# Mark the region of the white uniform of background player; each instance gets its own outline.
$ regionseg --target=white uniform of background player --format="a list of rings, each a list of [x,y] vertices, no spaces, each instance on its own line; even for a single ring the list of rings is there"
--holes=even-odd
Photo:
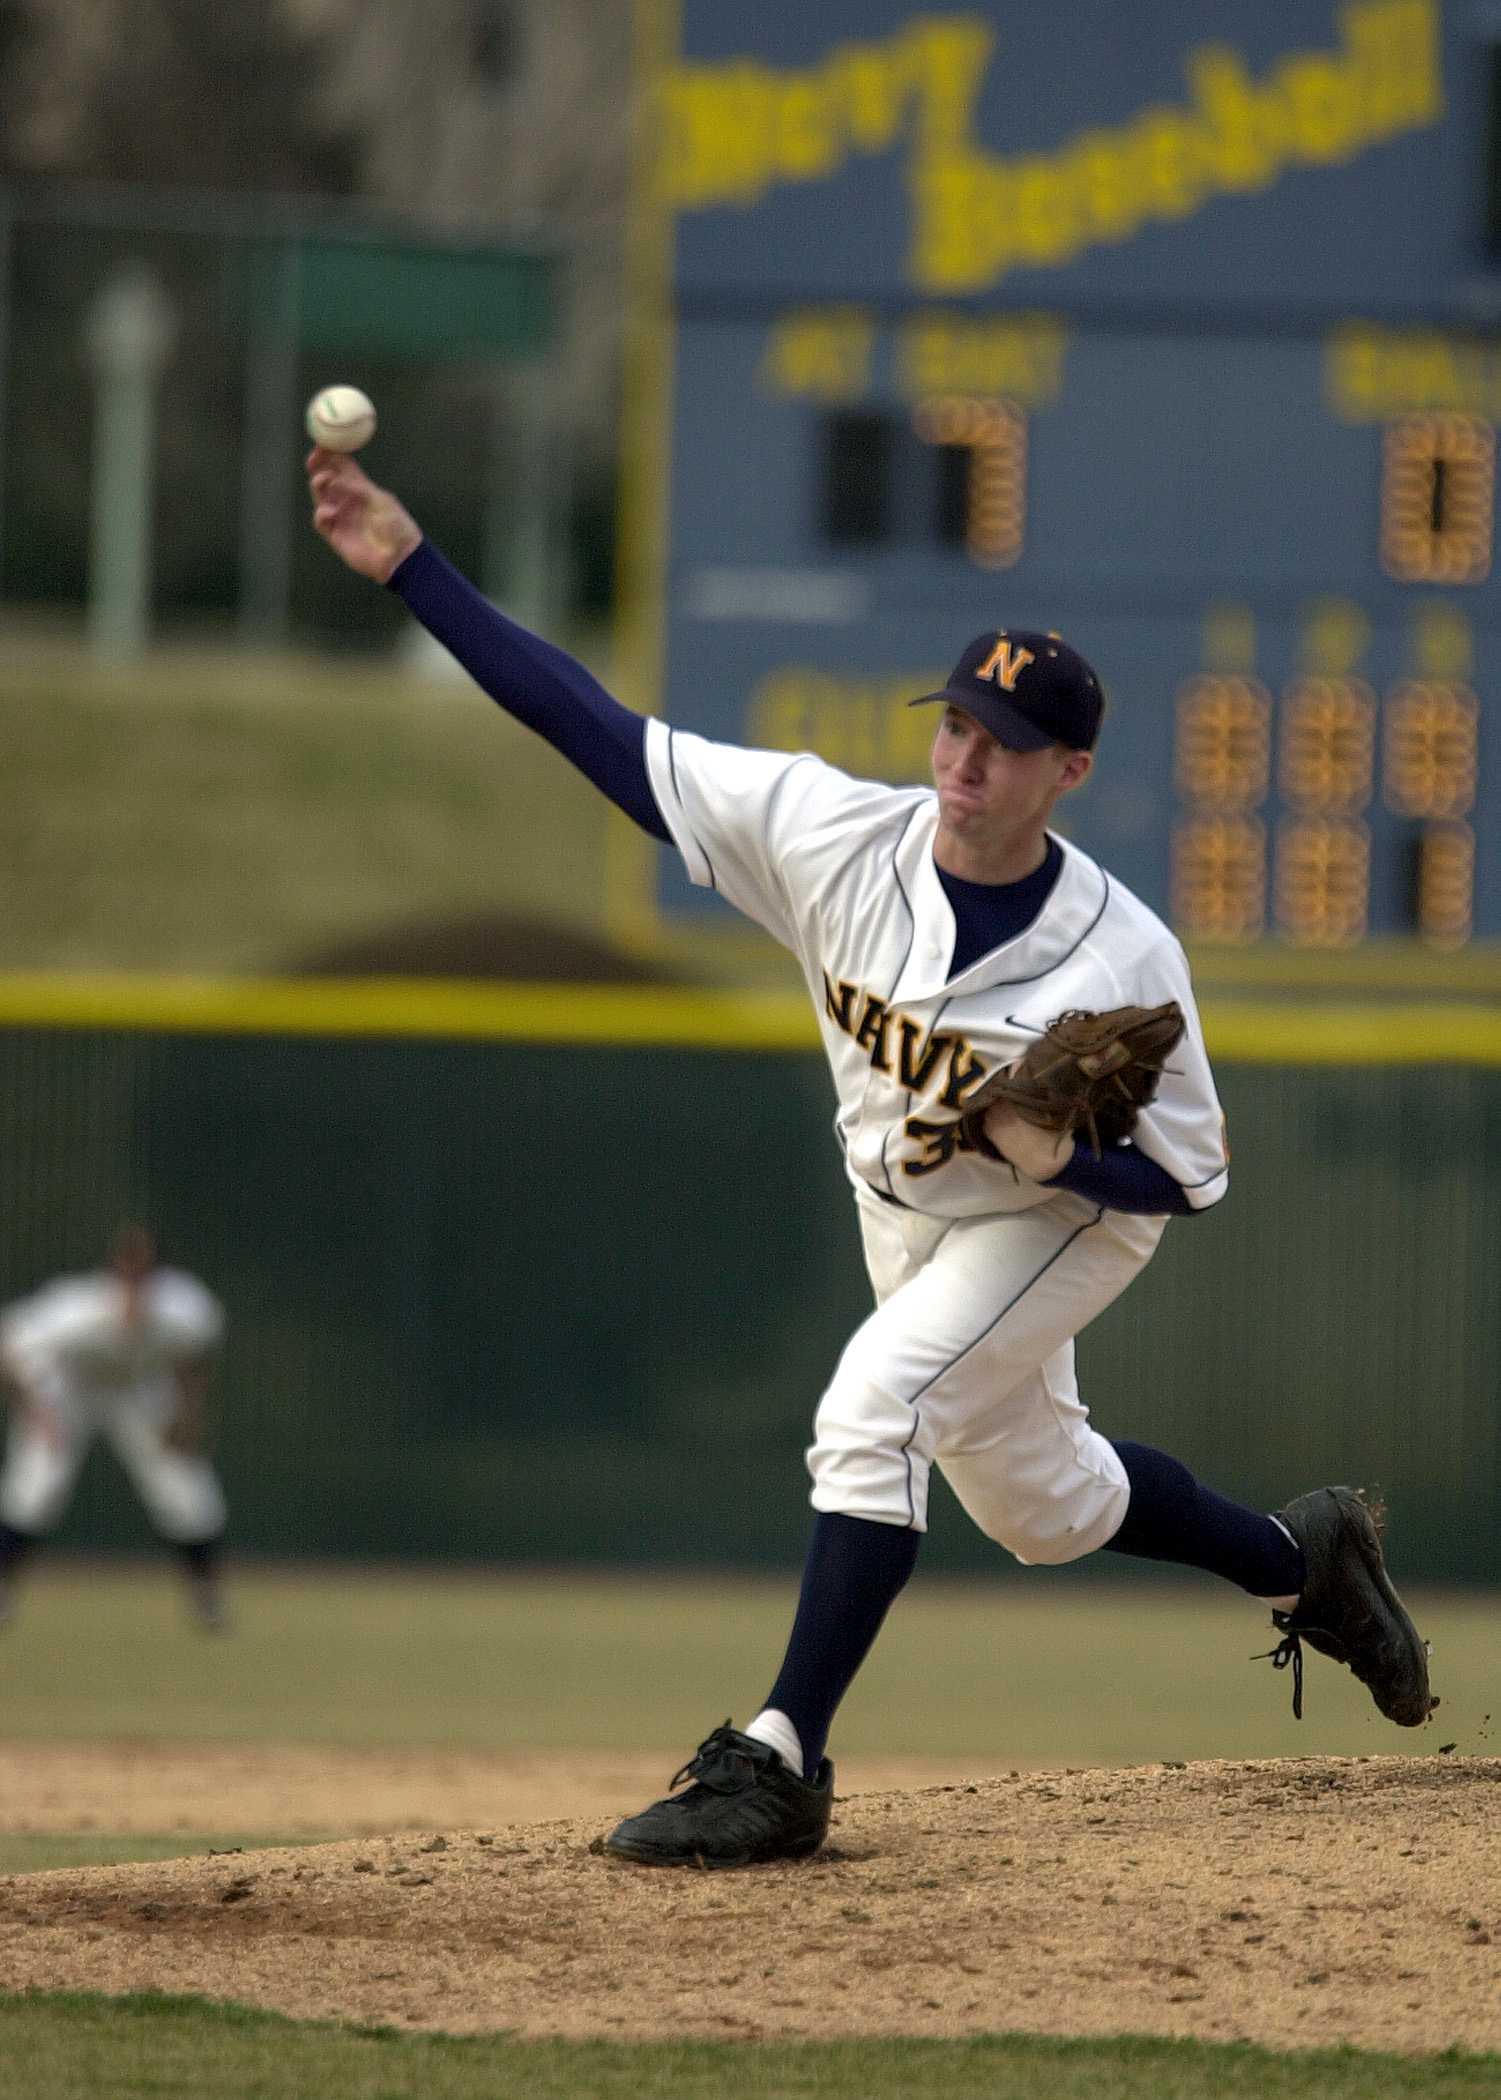
[[[65,1512],[90,1445],[103,1435],[132,1480],[155,1530],[183,1558],[199,1619],[215,1624],[221,1614],[213,1550],[228,1516],[221,1483],[200,1444],[203,1387],[224,1330],[223,1308],[202,1282],[180,1270],[158,1265],[149,1235],[130,1228],[117,1234],[106,1269],[55,1279],[0,1314],[0,1366],[13,1399],[6,1457],[0,1487],[0,1578],[14,1571],[28,1547],[51,1531]]]
[[[1228,1186],[1222,1122],[1180,944],[1152,911],[1083,853],[1062,840],[1063,867],[1037,919],[1017,938],[950,979],[955,917],[934,868],[935,795],[852,779],[816,759],[718,745],[651,722],[646,757],[656,799],[693,881],[712,886],[796,953],[813,995],[838,1094],[837,1130],[856,1200],[877,1309],[853,1335],[819,1406],[810,1458],[815,1508],[925,1530],[929,1468],[937,1463],[975,1523],[1025,1563],[1064,1563],[1096,1549],[1118,1530],[1128,1499],[1127,1476],[1111,1443],[1091,1428],[1075,1382],[1073,1337],[1129,1283],[1155,1250],[1167,1219],[1108,1210],[955,1147],[958,1108],[983,1075],[1014,1060],[1060,1011],[1179,1001],[1189,1025],[1133,1141],[1183,1188],[1196,1209],[1214,1203]]]

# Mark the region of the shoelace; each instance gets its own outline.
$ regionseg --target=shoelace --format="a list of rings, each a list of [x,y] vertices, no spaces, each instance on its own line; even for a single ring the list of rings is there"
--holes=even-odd
[[[723,1730],[717,1730],[699,1746],[693,1757],[673,1776],[669,1791],[674,1791],[687,1780],[695,1780],[717,1791],[738,1791],[774,1753],[767,1749],[760,1757],[756,1754],[763,1746],[746,1749],[723,1739],[731,1724],[728,1719]]]
[[[1259,1652],[1250,1659],[1256,1660],[1269,1659],[1276,1670],[1286,1669],[1290,1663],[1293,1669],[1293,1711],[1295,1719],[1302,1720],[1303,1666],[1302,1642],[1298,1631],[1289,1628],[1282,1639],[1272,1650]]]

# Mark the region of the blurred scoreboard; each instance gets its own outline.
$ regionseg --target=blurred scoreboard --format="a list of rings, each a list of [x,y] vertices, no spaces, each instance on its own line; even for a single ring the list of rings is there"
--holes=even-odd
[[[1150,8],[1077,0],[915,12],[886,0],[644,2],[647,115],[632,248],[639,311],[626,449],[661,474],[655,505],[635,491],[641,600],[654,610],[654,703],[674,724],[726,739],[818,752],[854,772],[923,779],[933,714],[906,708],[988,624],[1058,629],[1098,667],[1111,703],[1092,781],[1059,809],[1066,829],[1193,939],[1351,945],[1370,932],[1411,931],[1442,947],[1501,932],[1501,857],[1483,811],[1501,800],[1501,643],[1493,537],[1495,421],[1501,417],[1501,5],[1408,0],[1154,0]],[[658,900],[669,909],[716,909],[664,855]]]

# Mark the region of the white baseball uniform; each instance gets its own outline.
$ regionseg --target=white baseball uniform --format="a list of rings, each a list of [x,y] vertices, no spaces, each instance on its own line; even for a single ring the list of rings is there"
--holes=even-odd
[[[226,1504],[218,1478],[207,1457],[174,1449],[163,1439],[181,1403],[180,1375],[218,1345],[225,1325],[220,1304],[200,1281],[178,1269],[156,1268],[143,1280],[133,1318],[124,1281],[109,1271],[59,1278],[0,1314],[0,1363],[23,1400],[12,1412],[5,1467],[0,1477],[0,1520],[20,1532],[41,1536],[61,1518],[91,1443],[104,1434],[128,1473],[157,1531],[172,1544],[188,1545],[215,1539],[226,1522]]]
[[[929,1468],[937,1463],[976,1524],[1024,1562],[1065,1563],[1104,1545],[1123,1522],[1130,1492],[1113,1445],[1091,1428],[1075,1382],[1073,1337],[1135,1277],[1157,1246],[1166,1218],[1121,1213],[1040,1183],[959,1143],[962,1104],[988,1073],[1014,1060],[1060,1011],[1178,1001],[1188,1028],[1132,1141],[1183,1187],[1194,1209],[1216,1203],[1228,1186],[1224,1129],[1180,943],[1140,900],[1064,839],[1062,871],[1036,920],[950,980],[955,920],[931,856],[939,812],[934,790],[856,781],[809,754],[791,755],[720,745],[651,720],[645,757],[655,799],[693,882],[713,887],[797,955],[814,999],[838,1097],[836,1128],[855,1195],[877,1308],[850,1339],[819,1406],[809,1459],[815,1509],[925,1530]]]

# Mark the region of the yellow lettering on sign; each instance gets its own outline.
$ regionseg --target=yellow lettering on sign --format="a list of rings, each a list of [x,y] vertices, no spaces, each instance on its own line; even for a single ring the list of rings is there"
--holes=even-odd
[[[1460,607],[1444,600],[1437,599],[1422,603],[1414,610],[1411,639],[1413,665],[1418,679],[1440,681],[1467,681],[1472,674],[1474,655],[1473,629],[1469,618]]]
[[[1060,316],[1038,311],[976,317],[954,309],[926,308],[900,320],[894,337],[894,378],[900,395],[915,403],[939,394],[1007,399],[1032,409],[1052,405],[1061,396],[1063,359],[1071,334]],[[757,374],[758,386],[770,395],[834,403],[860,400],[870,389],[876,334],[875,317],[864,307],[845,305],[795,307],[779,315],[768,330]]]
[[[862,308],[851,306],[796,309],[779,317],[769,332],[758,373],[758,382],[766,392],[777,395],[815,398],[828,403],[861,399],[868,389],[875,330],[871,316]]]
[[[1430,327],[1394,327],[1353,319],[1334,328],[1326,339],[1324,363],[1325,396],[1336,417],[1350,423],[1385,422],[1403,414],[1440,412],[1477,414],[1491,420],[1501,420],[1501,339],[1464,333],[1448,335]]]
[[[786,665],[764,676],[752,695],[745,728],[745,740],[754,747],[811,752],[858,777],[906,781],[929,779],[929,757],[939,711],[907,704],[915,697],[942,689],[947,673],[942,669],[906,674],[867,676],[838,674],[800,665]]]
[[[1292,52],[1255,80],[1239,52],[1219,43],[1196,48],[1185,60],[1189,102],[1148,107],[1124,125],[1081,133],[1051,152],[1008,159],[989,152],[975,137],[973,112],[995,46],[992,26],[972,15],[916,16],[883,43],[838,45],[809,69],[777,69],[752,59],[678,63],[661,83],[661,200],[679,210],[754,204],[777,184],[828,179],[852,157],[908,145],[907,182],[912,212],[908,274],[922,290],[962,294],[992,286],[1014,267],[1060,265],[1093,244],[1125,240],[1147,223],[1187,217],[1212,196],[1264,189],[1288,167],[1337,165],[1376,143],[1436,122],[1443,113],[1438,0],[1350,0],[1339,10],[1340,42],[1334,51]]]
[[[1062,364],[1070,333],[1060,317],[1045,313],[1022,313],[978,318],[935,309],[910,316],[900,326],[897,337],[896,377],[904,396],[917,401],[934,394],[1004,396],[1032,409],[1056,403],[1062,391]]]

